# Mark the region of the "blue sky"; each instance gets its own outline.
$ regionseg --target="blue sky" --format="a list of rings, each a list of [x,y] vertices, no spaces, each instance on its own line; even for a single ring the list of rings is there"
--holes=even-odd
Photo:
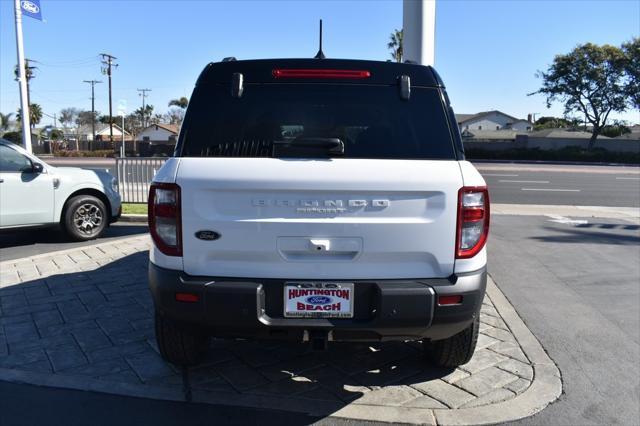
[[[24,17],[25,57],[40,61],[32,87],[32,101],[41,104],[45,113],[52,115],[69,106],[90,109],[90,86],[81,81],[95,79],[105,82],[96,86],[96,110],[108,113],[106,76],[101,75],[98,53],[105,52],[115,55],[120,66],[113,73],[114,112],[118,99],[126,99],[130,111],[142,104],[136,88],[152,88],[146,101],[155,106],[157,112],[165,112],[170,99],[190,95],[195,80],[206,63],[231,55],[240,59],[282,57],[312,57],[317,52],[317,20],[323,17],[325,30],[324,51],[328,57],[385,60],[390,57],[386,45],[391,30],[402,27],[402,1],[206,1],[152,0],[80,1],[40,0],[45,23]],[[576,1],[529,1],[437,0],[436,25],[436,67],[445,81],[456,112],[466,114],[495,108],[524,119],[528,113],[561,116],[563,110],[559,104],[548,110],[541,96],[526,96],[540,86],[534,72],[549,66],[555,54],[569,52],[576,44],[588,42],[618,45],[640,34],[640,0]],[[0,0],[0,112],[13,112],[19,105],[18,87],[12,76],[16,58],[12,0]],[[640,123],[639,111],[630,111],[618,118]],[[46,116],[43,124],[53,121]]]

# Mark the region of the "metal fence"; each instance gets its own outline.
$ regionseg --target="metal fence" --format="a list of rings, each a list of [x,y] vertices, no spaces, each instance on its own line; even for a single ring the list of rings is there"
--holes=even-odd
[[[166,158],[116,158],[116,171],[118,183],[118,190],[122,198],[122,202],[131,203],[146,203],[148,198],[149,185],[158,170],[165,162]]]

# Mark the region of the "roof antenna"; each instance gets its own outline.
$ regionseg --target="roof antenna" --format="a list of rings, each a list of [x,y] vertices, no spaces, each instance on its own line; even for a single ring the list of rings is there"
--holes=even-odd
[[[319,50],[318,52],[314,58],[317,59],[325,59],[325,56],[322,50],[322,38],[323,34],[322,27],[322,19],[320,19],[319,38]]]

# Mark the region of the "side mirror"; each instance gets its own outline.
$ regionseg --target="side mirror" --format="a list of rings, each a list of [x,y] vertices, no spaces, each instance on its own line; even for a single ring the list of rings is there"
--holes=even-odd
[[[37,162],[33,162],[32,165],[32,171],[33,173],[38,174],[42,173],[44,169],[42,164]]]

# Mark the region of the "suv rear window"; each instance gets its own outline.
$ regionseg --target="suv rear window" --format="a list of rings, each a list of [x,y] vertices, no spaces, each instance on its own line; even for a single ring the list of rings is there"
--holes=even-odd
[[[184,157],[274,157],[274,145],[286,143],[298,138],[338,138],[344,143],[344,154],[336,155],[343,158],[402,159],[455,159],[455,154],[439,91],[433,88],[412,88],[410,101],[400,99],[397,86],[332,84],[273,84],[246,84],[242,98],[233,98],[227,85],[202,85],[197,87],[191,100],[178,145],[177,154]]]

